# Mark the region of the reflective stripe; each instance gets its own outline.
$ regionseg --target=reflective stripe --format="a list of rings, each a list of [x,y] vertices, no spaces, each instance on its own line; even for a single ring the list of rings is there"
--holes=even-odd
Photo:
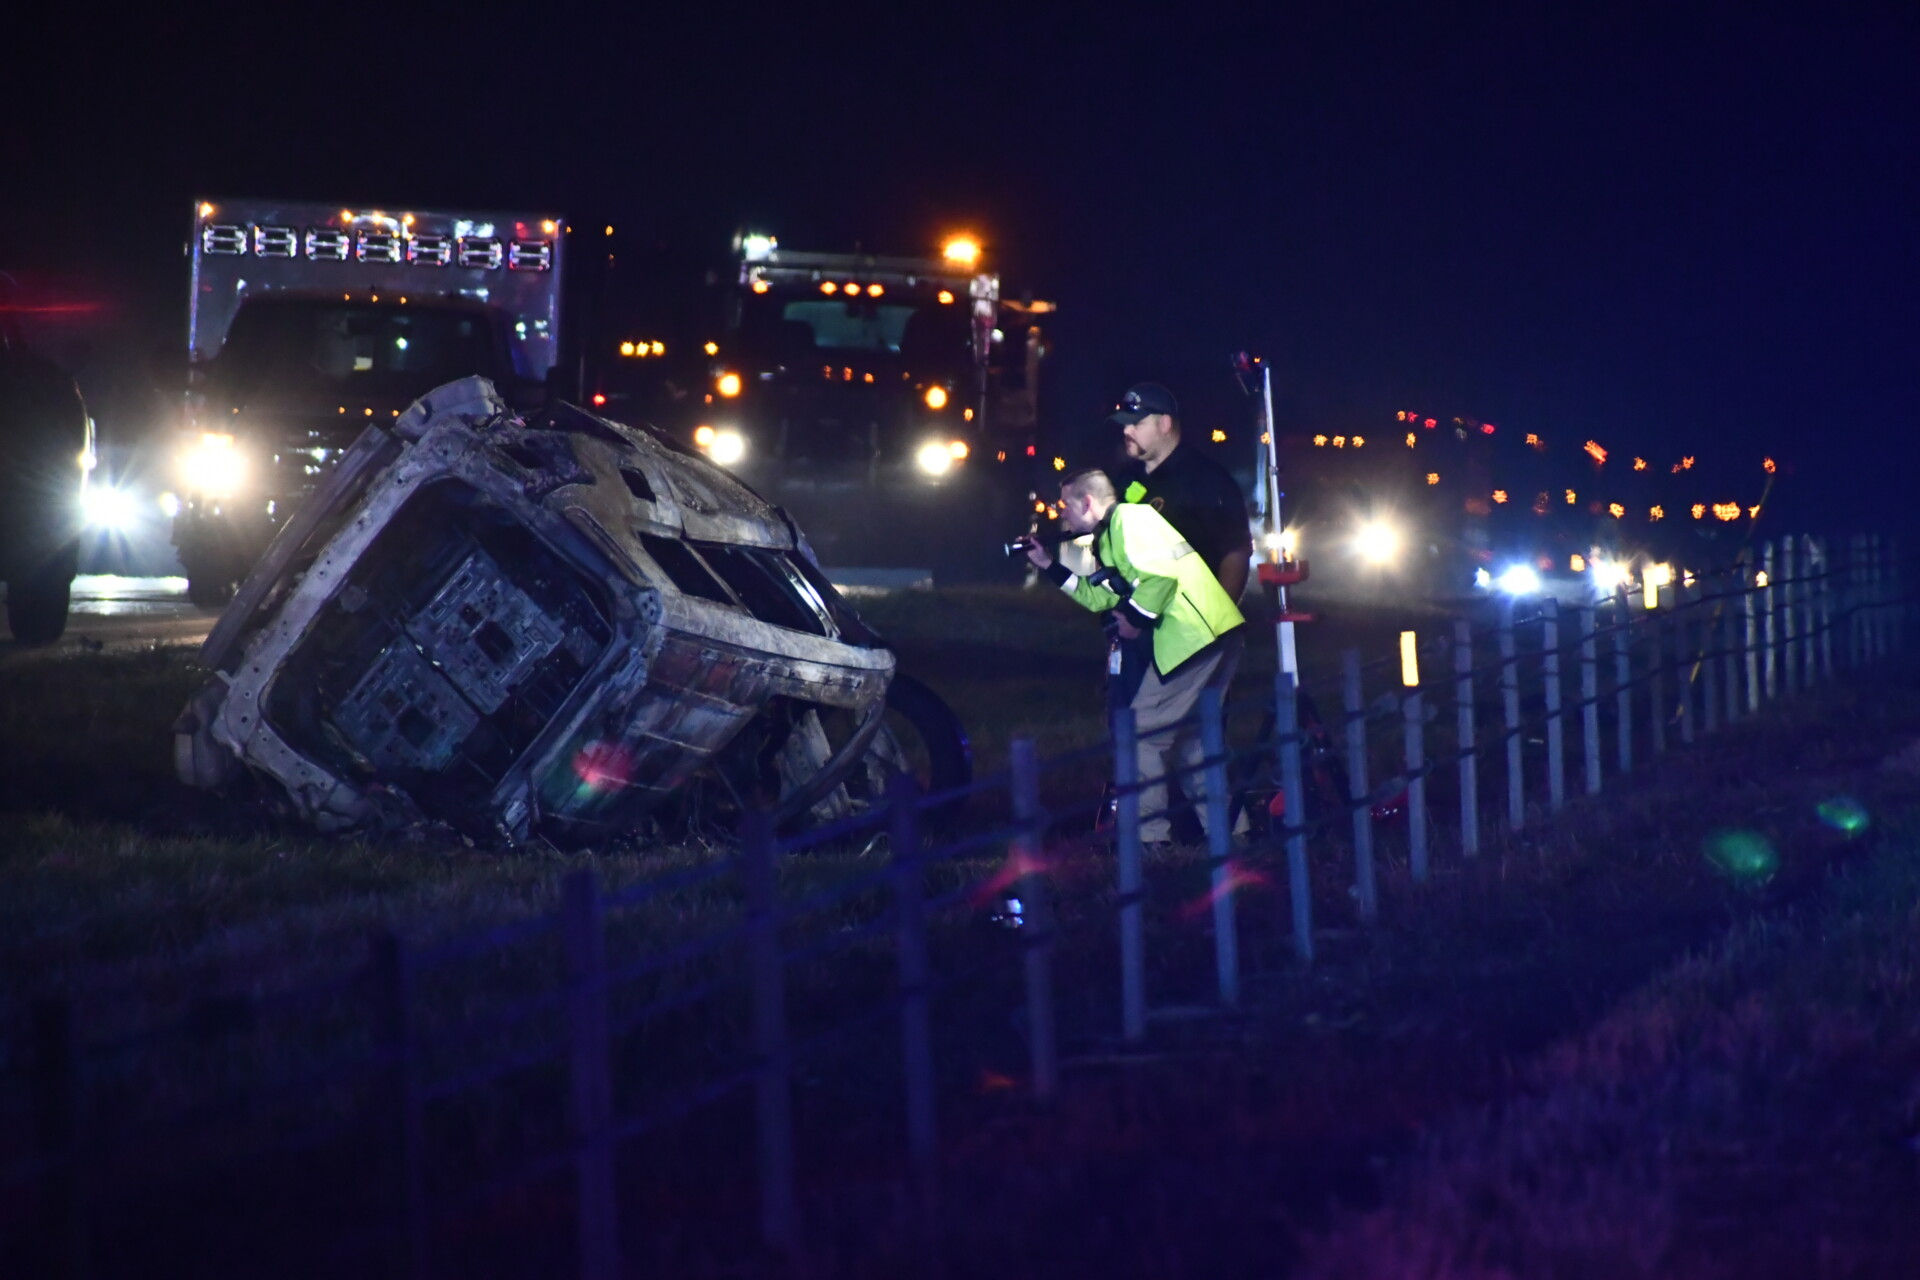
[[[1175,544],[1171,552],[1170,559],[1177,559],[1193,553],[1193,549],[1189,543],[1183,540]]]
[[[1068,594],[1072,594],[1079,583],[1079,578],[1077,574],[1069,573],[1066,579],[1061,585],[1061,589]]]
[[[1131,600],[1126,602],[1134,611],[1147,618],[1152,619],[1157,619],[1160,615],[1145,609]]]

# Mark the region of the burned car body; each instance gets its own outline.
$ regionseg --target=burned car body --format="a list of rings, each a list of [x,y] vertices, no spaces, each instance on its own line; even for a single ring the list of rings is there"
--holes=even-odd
[[[884,786],[876,774],[906,766],[898,740],[882,726],[896,659],[833,590],[788,519],[722,470],[661,436],[558,404],[527,420],[514,416],[486,379],[467,378],[429,392],[389,425],[369,427],[274,542],[207,639],[202,655],[213,676],[176,723],[176,767],[187,783],[219,789],[248,774],[266,781],[300,817],[328,831],[440,821],[466,834],[580,845],[633,830],[647,815],[702,794],[715,808],[769,807],[786,818],[829,818]],[[931,751],[944,786],[965,749],[950,712],[931,732],[950,739]]]

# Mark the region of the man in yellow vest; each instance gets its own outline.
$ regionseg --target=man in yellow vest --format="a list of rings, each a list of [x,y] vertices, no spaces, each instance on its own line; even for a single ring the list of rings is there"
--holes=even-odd
[[[1073,473],[1061,485],[1063,525],[1074,534],[1094,534],[1093,551],[1100,569],[1085,579],[1055,562],[1044,546],[1030,540],[1027,553],[1031,562],[1080,604],[1093,612],[1110,612],[1122,637],[1152,636],[1152,660],[1129,704],[1135,712],[1139,746],[1141,834],[1144,843],[1169,841],[1165,777],[1170,767],[1191,768],[1205,759],[1196,726],[1173,727],[1193,714],[1203,689],[1225,689],[1233,677],[1241,649],[1243,617],[1206,562],[1156,510],[1143,504],[1120,503],[1112,480],[1098,469]],[[1188,793],[1205,814],[1205,773],[1192,773]]]

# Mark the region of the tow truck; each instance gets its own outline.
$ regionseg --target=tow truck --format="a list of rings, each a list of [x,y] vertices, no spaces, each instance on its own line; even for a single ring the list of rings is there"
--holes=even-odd
[[[870,568],[944,577],[996,572],[1005,533],[1025,524],[1039,415],[1037,389],[1052,302],[1005,297],[999,275],[983,268],[981,244],[968,235],[949,238],[938,257],[898,257],[789,250],[764,233],[736,235],[695,363],[661,361],[664,344],[647,332],[601,339],[613,352],[600,380],[608,414],[630,403],[708,457],[793,514],[822,563],[839,570]],[[674,397],[632,391],[651,370],[666,377],[679,374]]]
[[[369,209],[310,203],[208,198],[193,209],[186,399],[178,459],[174,538],[194,603],[211,608],[224,604],[275,534],[370,421],[396,419],[422,392],[462,376],[485,376],[512,408],[533,410],[545,401],[559,343],[563,223],[557,214]]]

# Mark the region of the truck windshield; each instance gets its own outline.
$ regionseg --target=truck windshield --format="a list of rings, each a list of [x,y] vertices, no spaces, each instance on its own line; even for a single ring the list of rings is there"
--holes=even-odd
[[[919,364],[965,364],[971,362],[971,336],[967,311],[956,306],[817,298],[789,299],[748,298],[741,324],[749,344],[776,354],[783,364],[808,364],[816,352],[832,357],[860,353],[883,357],[894,356]]]
[[[382,391],[411,387],[426,389],[457,378],[477,374],[497,376],[504,372],[492,323],[478,310],[295,299],[262,299],[241,307],[211,371],[215,379],[231,389],[332,386]]]

